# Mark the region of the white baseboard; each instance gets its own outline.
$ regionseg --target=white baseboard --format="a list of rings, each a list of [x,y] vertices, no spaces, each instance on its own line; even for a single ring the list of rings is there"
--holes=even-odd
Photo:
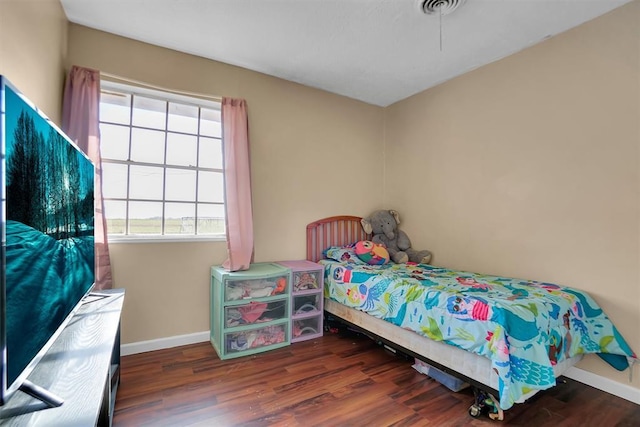
[[[570,367],[563,375],[569,378],[640,405],[640,389],[614,381],[596,374],[574,367]],[[186,345],[209,341],[210,337],[210,331],[201,332],[189,334],[127,344],[121,345],[121,355],[123,356]]]
[[[121,355],[124,356],[140,353],[164,349],[185,345],[193,344],[202,342],[206,342],[210,340],[210,332],[208,331],[201,332],[152,340],[138,342],[121,345]]]
[[[640,405],[640,389],[624,384],[609,379],[582,369],[574,367],[570,367],[563,375],[569,378],[593,387],[600,390]]]

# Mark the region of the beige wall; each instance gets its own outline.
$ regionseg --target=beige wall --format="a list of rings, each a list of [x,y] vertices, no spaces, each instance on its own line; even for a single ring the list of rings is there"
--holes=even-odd
[[[370,188],[381,187],[383,177],[375,171],[382,167],[383,129],[383,109],[254,72],[70,24],[67,66],[79,65],[169,89],[212,95],[245,98],[248,103],[251,148],[256,261],[303,259],[305,255],[305,225],[324,216],[347,213],[364,215],[377,206],[380,196],[372,191],[353,191],[352,181],[344,182],[337,174],[333,178],[328,170],[343,174],[354,172],[357,165],[368,164],[371,168],[358,170],[358,182],[370,182]],[[127,292],[123,317],[123,342],[127,343],[205,331],[209,329],[209,268],[225,259],[227,245],[223,242],[197,243],[111,244],[115,286],[125,288]],[[343,191],[335,192],[336,184],[344,184]]]
[[[22,0],[0,0],[0,72],[46,114],[56,124],[61,125],[62,98],[64,78],[64,62],[67,46],[67,20],[59,0],[26,1]]]
[[[461,269],[561,283],[588,291],[609,315],[636,352],[640,351],[640,176],[640,2],[636,2],[519,53],[466,74],[385,109],[387,143],[385,205],[398,209],[415,247],[433,250],[435,264]],[[619,374],[595,357],[588,357],[582,368],[627,384],[628,372]],[[640,370],[636,365],[633,385],[640,388]]]

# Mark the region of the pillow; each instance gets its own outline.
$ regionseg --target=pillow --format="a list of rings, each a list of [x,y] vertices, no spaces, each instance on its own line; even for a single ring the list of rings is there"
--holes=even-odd
[[[325,258],[331,259],[337,261],[348,263],[357,264],[366,264],[358,258],[354,249],[355,245],[351,244],[346,246],[340,247],[331,247],[325,250],[324,253]]]
[[[356,242],[355,249],[355,253],[360,260],[370,265],[382,265],[388,263],[390,257],[386,248],[383,244],[377,243],[367,240]]]

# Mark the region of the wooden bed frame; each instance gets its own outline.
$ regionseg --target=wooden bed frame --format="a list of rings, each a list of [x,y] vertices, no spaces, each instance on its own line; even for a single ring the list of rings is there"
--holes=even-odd
[[[402,352],[435,367],[448,374],[472,385],[477,389],[495,396],[500,396],[497,387],[497,375],[492,371],[490,359],[441,342],[437,342],[411,331],[372,316],[364,312],[345,306],[325,297],[324,304],[325,312],[336,318],[394,351]],[[316,262],[324,258],[323,251],[330,246],[342,246],[371,238],[364,231],[361,225],[361,217],[353,216],[333,216],[316,221],[307,225],[307,259]],[[582,357],[576,357],[554,367],[556,377],[579,361]],[[473,363],[468,363],[469,358],[473,359]],[[525,396],[525,400],[535,393]]]
[[[371,235],[365,233],[361,224],[361,217],[353,216],[333,216],[311,223],[306,227],[307,243],[307,260],[315,262],[323,258],[323,251],[330,246],[342,246],[362,240],[370,239]]]

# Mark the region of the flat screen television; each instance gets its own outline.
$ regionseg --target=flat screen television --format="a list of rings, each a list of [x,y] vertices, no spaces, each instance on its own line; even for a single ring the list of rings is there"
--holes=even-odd
[[[0,142],[1,152],[0,173],[2,196],[0,229],[2,238],[0,253],[0,405],[4,405],[17,390],[21,390],[40,399],[50,406],[59,406],[63,400],[27,380],[29,375],[75,312],[94,285],[94,165],[67,136],[10,83],[0,75]]]

